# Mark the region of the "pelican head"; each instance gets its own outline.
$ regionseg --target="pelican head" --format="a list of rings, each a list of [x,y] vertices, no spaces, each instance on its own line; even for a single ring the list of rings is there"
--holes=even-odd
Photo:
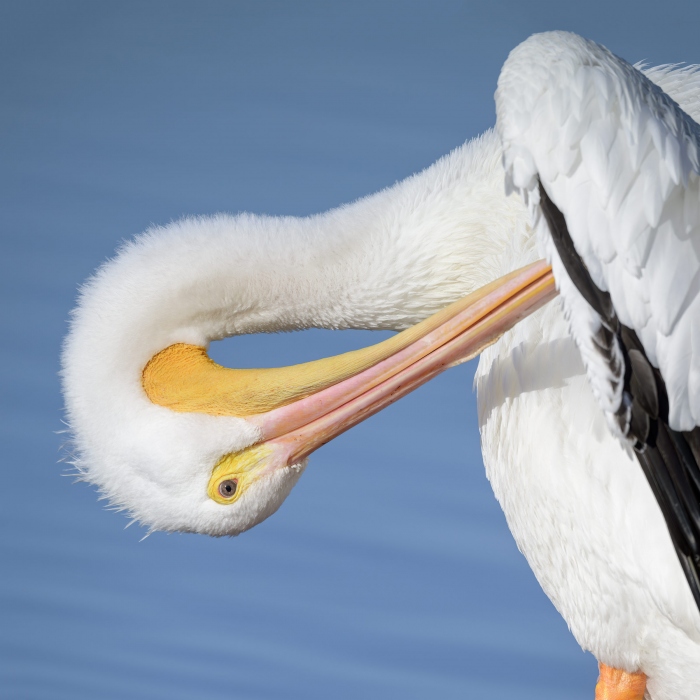
[[[246,215],[189,219],[150,231],[124,246],[84,284],[64,347],[62,376],[76,469],[84,479],[95,484],[111,503],[153,529],[194,531],[217,536],[241,533],[275,513],[299,479],[313,451],[353,425],[401,397],[447,367],[471,357],[493,341],[516,319],[554,295],[551,277],[544,265],[536,265],[447,305],[470,289],[453,257],[435,263],[439,235],[428,246],[420,230],[410,235],[400,221],[387,235],[386,208],[397,196],[382,194],[354,205],[309,219],[276,219]],[[345,354],[290,367],[239,370],[220,367],[206,353],[212,340],[241,333],[278,331],[309,327],[405,329],[382,343]],[[465,223],[441,221],[453,240]],[[426,285],[427,269],[442,283]]]

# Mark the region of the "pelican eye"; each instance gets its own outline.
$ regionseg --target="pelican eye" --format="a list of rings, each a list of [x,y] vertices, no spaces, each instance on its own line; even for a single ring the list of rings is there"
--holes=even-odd
[[[222,498],[226,499],[230,499],[234,497],[236,493],[237,489],[237,483],[238,483],[236,479],[226,479],[219,484],[218,491]]]

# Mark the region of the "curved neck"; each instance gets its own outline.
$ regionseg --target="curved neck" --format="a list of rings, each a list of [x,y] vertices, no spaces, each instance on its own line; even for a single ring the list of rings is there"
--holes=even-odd
[[[143,356],[144,362],[156,352],[175,342],[206,346],[210,340],[239,333],[290,330],[311,327],[389,329],[404,329],[504,272],[504,250],[518,238],[527,239],[524,207],[514,198],[505,198],[499,143],[492,131],[483,136],[462,146],[421,173],[376,194],[319,215],[303,218],[242,215],[183,220],[151,231],[128,245],[88,283],[92,292],[84,297],[81,314],[98,315],[105,345],[111,337],[113,345]]]

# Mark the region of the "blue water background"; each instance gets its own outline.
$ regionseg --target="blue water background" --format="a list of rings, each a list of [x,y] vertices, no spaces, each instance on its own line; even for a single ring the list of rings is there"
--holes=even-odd
[[[184,215],[243,211],[305,215],[355,199],[410,175],[493,124],[495,80],[509,50],[532,32],[564,27],[598,40],[629,60],[700,62],[700,2],[683,2],[220,2],[3,2],[0,6],[0,172],[1,300],[0,699],[278,699],[353,698],[543,700],[592,698],[596,662],[579,649],[514,545],[483,472],[472,384],[474,363],[457,368],[320,450],[296,489],[275,517],[237,539],[157,534],[140,541],[146,532],[99,503],[93,489],[63,476],[58,356],[77,285],[127,237]],[[234,365],[285,364],[346,350],[378,339],[378,334],[314,332],[228,341],[213,349],[217,359]]]

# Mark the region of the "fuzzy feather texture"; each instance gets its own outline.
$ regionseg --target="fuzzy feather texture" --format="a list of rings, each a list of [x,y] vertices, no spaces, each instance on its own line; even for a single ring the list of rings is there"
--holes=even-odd
[[[83,478],[97,485],[110,502],[154,529],[199,531],[214,535],[237,534],[274,513],[296,482],[304,464],[281,471],[260,481],[231,505],[219,505],[207,497],[206,487],[214,465],[225,454],[245,448],[260,438],[257,429],[243,419],[178,413],[150,403],[142,388],[141,374],[151,356],[175,342],[207,347],[211,340],[242,333],[285,331],[311,327],[404,329],[492,279],[488,263],[498,255],[487,230],[508,231],[522,210],[517,202],[504,199],[500,185],[500,149],[493,134],[459,148],[423,172],[377,194],[320,215],[304,218],[275,218],[246,214],[185,220],[151,230],[127,244],[83,286],[63,352],[63,383],[69,425],[73,435],[75,464]]]

